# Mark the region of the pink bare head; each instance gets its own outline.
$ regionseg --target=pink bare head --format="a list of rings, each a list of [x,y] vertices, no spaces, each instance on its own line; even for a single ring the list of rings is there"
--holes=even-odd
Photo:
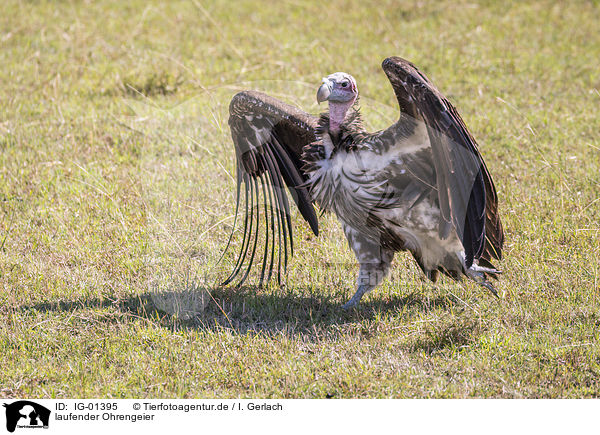
[[[355,79],[349,74],[342,72],[337,72],[323,79],[323,81],[317,93],[317,102],[329,101],[330,129],[335,132],[344,120],[348,110],[354,103],[358,96],[358,89]]]

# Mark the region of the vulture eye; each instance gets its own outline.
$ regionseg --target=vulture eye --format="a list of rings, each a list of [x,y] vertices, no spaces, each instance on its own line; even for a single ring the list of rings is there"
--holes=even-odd
[[[346,81],[344,83],[343,81],[341,85],[344,89],[345,88],[347,87],[349,83]]]

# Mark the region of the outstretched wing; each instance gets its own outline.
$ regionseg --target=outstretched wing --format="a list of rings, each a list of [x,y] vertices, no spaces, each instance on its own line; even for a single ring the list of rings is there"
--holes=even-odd
[[[384,60],[382,66],[392,85],[402,112],[400,122],[407,117],[425,123],[429,137],[436,175],[436,186],[438,193],[440,209],[445,223],[454,225],[465,249],[466,266],[470,267],[475,259],[479,259],[481,265],[490,266],[491,257],[500,259],[504,237],[502,227],[497,208],[497,197],[494,184],[476,144],[457,111],[426,77],[413,64],[399,57],[391,57]],[[444,232],[440,224],[440,235]]]
[[[294,107],[262,93],[250,91],[235,94],[230,104],[229,124],[235,148],[237,161],[237,188],[235,220],[230,238],[225,251],[229,248],[236,225],[241,203],[241,187],[244,186],[243,240],[234,269],[222,285],[230,283],[245,269],[239,281],[240,286],[246,279],[255,261],[261,226],[264,230],[264,251],[262,255],[262,266],[259,285],[271,278],[277,256],[277,275],[280,282],[282,267],[286,269],[288,254],[288,241],[291,254],[293,251],[293,241],[289,202],[284,187],[286,186],[304,218],[309,224],[314,234],[318,235],[318,221],[309,193],[303,184],[306,180],[301,169],[302,164],[300,159],[304,145],[315,141],[316,118]]]

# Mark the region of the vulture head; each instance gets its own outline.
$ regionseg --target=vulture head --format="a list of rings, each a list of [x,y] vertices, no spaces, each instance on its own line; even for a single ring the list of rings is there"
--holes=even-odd
[[[329,109],[330,129],[334,131],[338,130],[345,118],[349,108],[354,104],[358,96],[358,89],[355,79],[349,74],[342,72],[336,72],[323,79],[322,84],[319,88],[317,94],[317,102],[320,103],[325,101],[329,101]]]

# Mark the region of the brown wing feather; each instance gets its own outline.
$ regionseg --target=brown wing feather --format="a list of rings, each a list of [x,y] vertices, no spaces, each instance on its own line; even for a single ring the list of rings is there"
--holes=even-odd
[[[235,95],[231,101],[229,123],[237,159],[237,177],[236,218],[232,231],[233,236],[241,203],[241,186],[244,186],[243,240],[234,269],[224,283],[229,284],[242,272],[238,286],[246,280],[254,262],[261,227],[265,229],[260,285],[271,278],[277,255],[277,274],[280,281],[281,271],[287,266],[288,244],[293,254],[293,241],[289,203],[284,189],[287,188],[302,215],[316,235],[318,234],[318,220],[308,191],[304,184],[306,178],[302,170],[301,154],[303,146],[315,141],[316,118],[292,106],[260,92],[246,91]],[[231,237],[224,252],[230,247]],[[263,202],[262,211],[260,206],[261,198]]]
[[[483,260],[482,265],[490,265],[489,261],[492,257],[500,260],[504,238],[502,226],[498,213],[497,196],[493,181],[478,149],[477,143],[466,127],[462,119],[456,110],[423,73],[418,70],[413,64],[399,57],[392,57],[384,60],[382,66],[392,85],[402,112],[401,116],[408,116],[426,124],[430,138],[436,171],[438,193],[442,215],[448,222],[452,222],[461,236],[469,265],[469,259],[477,258]],[[461,214],[457,209],[465,208],[463,224]]]

